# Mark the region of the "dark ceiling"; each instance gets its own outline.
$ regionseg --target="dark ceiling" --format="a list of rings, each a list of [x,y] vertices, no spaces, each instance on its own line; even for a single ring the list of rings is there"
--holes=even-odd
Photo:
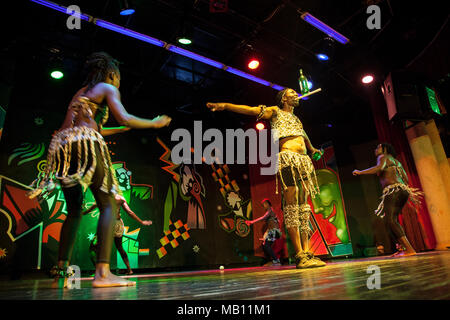
[[[363,72],[374,72],[379,82],[390,70],[415,67],[431,81],[448,86],[448,40],[448,16],[446,1],[417,2],[393,0],[292,0],[229,0],[227,13],[211,13],[209,0],[135,0],[136,13],[128,17],[119,16],[119,0],[96,1],[55,0],[63,6],[77,4],[83,13],[115,23],[173,44],[184,27],[192,32],[193,44],[184,48],[250,73],[245,67],[248,56],[258,56],[263,63],[258,71],[252,73],[266,80],[298,90],[298,71],[301,67],[316,86],[324,90],[303,103],[299,113],[314,139],[324,142],[331,139],[352,137],[355,143],[377,138],[367,97],[367,89],[359,81]],[[122,62],[122,95],[125,106],[131,112],[144,117],[162,111],[178,118],[188,114],[205,117],[212,121],[219,119],[204,110],[204,101],[217,100],[253,105],[274,103],[275,90],[137,40],[98,27],[84,21],[80,30],[67,30],[66,25],[67,15],[28,1],[18,1],[14,3],[18,19],[8,24],[4,42],[3,57],[16,57],[16,70],[33,68],[34,76],[28,80],[49,107],[61,108],[61,100],[65,105],[82,81],[82,65],[86,56],[93,51],[106,51]],[[315,55],[325,34],[303,21],[299,12],[308,11],[350,39],[350,44],[335,43],[334,56],[326,63],[318,61]],[[65,84],[50,83],[44,69],[56,61],[63,62],[67,75]],[[369,4],[377,4],[381,9],[381,30],[369,30],[365,24],[369,16],[365,11]],[[430,63],[423,62],[423,49],[437,46],[441,54]],[[222,115],[221,123],[232,122],[232,115]],[[251,119],[238,116],[241,123]],[[33,92],[22,99],[32,98]]]

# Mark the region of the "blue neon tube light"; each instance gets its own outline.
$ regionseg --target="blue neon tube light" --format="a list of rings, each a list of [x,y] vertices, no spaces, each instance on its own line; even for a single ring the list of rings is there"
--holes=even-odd
[[[226,71],[244,78],[246,78],[253,81],[261,84],[267,86],[271,86],[270,82],[267,81],[259,78],[252,75],[239,70],[231,67],[228,67],[224,70]]]
[[[278,91],[285,89],[284,88],[284,87],[274,84],[273,83],[272,88]]]
[[[166,43],[162,41],[157,39],[137,32],[117,25],[100,19],[95,19],[94,22],[97,26],[129,36],[134,38],[154,45],[159,47],[163,47],[167,44]]]
[[[344,36],[330,27],[326,24],[320,20],[316,18],[306,11],[305,13],[301,15],[302,19],[318,29],[325,33],[329,36],[343,44],[349,43],[349,39]]]
[[[61,12],[67,14],[67,7],[62,6],[49,1],[39,0],[29,0],[36,3]],[[88,21],[90,20],[90,16],[82,13],[80,13],[80,18],[83,20]]]
[[[219,69],[223,69],[225,65],[221,63],[216,61],[197,54],[192,52],[173,45],[169,45],[166,49],[170,51],[187,57],[209,65],[215,67]]]

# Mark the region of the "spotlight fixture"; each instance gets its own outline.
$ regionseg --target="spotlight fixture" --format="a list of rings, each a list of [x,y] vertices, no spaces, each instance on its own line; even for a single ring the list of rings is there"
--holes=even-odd
[[[263,122],[258,122],[256,125],[256,129],[261,130],[265,129],[265,126]]]
[[[177,40],[180,44],[187,45],[191,44],[192,42],[193,41],[188,38],[183,36],[184,37],[181,37],[177,38]]]
[[[63,72],[62,72],[58,70],[53,70],[50,74],[52,78],[56,79],[60,79],[64,76]]]
[[[130,0],[119,0],[120,8],[120,15],[124,16],[133,14],[135,11],[135,10],[132,5]]]
[[[248,68],[253,70],[258,68],[260,64],[259,60],[255,59],[252,59],[248,64]]]
[[[319,60],[324,61],[326,61],[333,57],[334,51],[334,41],[332,38],[326,37],[321,42],[318,50],[316,56]]]
[[[374,79],[375,78],[371,75],[367,75],[363,76],[362,80],[361,78],[362,83],[367,84],[371,83]]]
[[[186,21],[184,19],[181,23],[180,31],[179,35],[176,39],[177,42],[184,45],[188,45],[192,44],[193,34],[193,30],[192,26]]]

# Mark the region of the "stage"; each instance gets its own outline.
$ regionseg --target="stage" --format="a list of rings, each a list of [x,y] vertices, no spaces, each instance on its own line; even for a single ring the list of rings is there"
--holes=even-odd
[[[331,261],[324,268],[296,270],[295,265],[260,267],[208,270],[145,274],[138,274],[126,277],[138,282],[135,287],[91,288],[92,277],[81,278],[81,289],[50,289],[51,280],[42,276],[23,276],[21,280],[2,280],[0,288],[0,300],[304,300],[414,300],[418,299],[445,300],[450,298],[450,251],[432,251],[405,258],[391,258],[387,256],[369,258],[336,260]],[[376,284],[368,279],[376,273],[368,271],[369,266],[379,266],[380,288],[368,289],[367,283]]]

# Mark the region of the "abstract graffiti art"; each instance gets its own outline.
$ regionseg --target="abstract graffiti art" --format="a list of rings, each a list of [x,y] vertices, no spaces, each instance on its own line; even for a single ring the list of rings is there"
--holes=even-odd
[[[224,165],[220,164],[217,165],[211,164],[213,180],[220,184],[219,189],[224,199],[225,205],[231,210],[218,216],[219,224],[223,230],[229,233],[234,232],[241,237],[246,237],[250,232],[250,227],[245,224],[245,221],[249,219],[252,209],[250,199],[244,201],[239,192],[240,189],[235,180],[231,180],[229,175],[230,171],[229,167],[225,164]]]
[[[353,253],[347,221],[344,201],[334,153],[334,149],[332,145],[329,144],[321,146],[324,150],[324,154],[320,160],[315,163],[316,170],[320,191],[319,195],[313,199],[308,199],[314,214],[311,216],[311,225],[313,229],[313,235],[311,236],[310,245],[313,251],[317,255],[346,256]]]

